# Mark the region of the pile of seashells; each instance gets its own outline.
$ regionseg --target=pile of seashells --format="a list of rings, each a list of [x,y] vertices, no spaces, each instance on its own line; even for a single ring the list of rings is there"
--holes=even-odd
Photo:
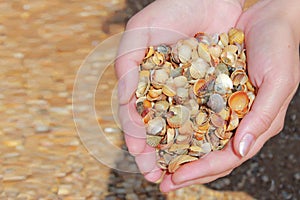
[[[233,135],[239,124],[240,119],[248,112],[255,98],[255,89],[248,78],[247,73],[246,57],[244,45],[244,33],[238,29],[232,28],[228,33],[214,34],[197,33],[194,37],[180,40],[175,44],[169,46],[164,44],[154,47],[149,47],[139,69],[139,81],[136,93],[136,109],[141,116],[146,127],[147,139],[147,144],[157,149],[157,162],[160,168],[170,173],[174,173],[182,164],[193,161],[212,151],[222,149]]]

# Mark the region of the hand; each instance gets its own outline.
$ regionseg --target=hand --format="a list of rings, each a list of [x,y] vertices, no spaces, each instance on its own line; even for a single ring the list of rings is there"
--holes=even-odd
[[[256,24],[261,21],[259,17],[251,19],[256,14],[252,9],[243,14],[237,26],[246,31],[249,72],[251,80],[259,89],[258,95],[251,111],[242,121],[233,141],[223,151],[213,152],[207,156],[195,162],[183,166],[174,175],[166,175],[161,184],[161,190],[167,192],[190,184],[210,182],[229,173],[237,166],[254,155],[270,137],[276,134],[282,126],[286,108],[299,82],[299,64],[298,56],[295,52],[295,47],[300,41],[294,42],[289,34],[286,40],[291,45],[288,53],[284,44],[279,51],[273,52],[278,46],[277,41],[269,42],[270,33],[263,30],[280,29],[276,24],[269,24],[269,28],[260,29]],[[144,49],[127,53],[128,51],[161,43],[175,43],[182,35],[178,33],[172,36],[148,27],[156,27],[167,28],[191,36],[198,31],[209,32],[225,32],[236,24],[242,12],[242,6],[238,0],[204,0],[200,1],[194,0],[188,2],[165,0],[158,0],[139,13],[128,23],[127,30],[143,27],[147,27],[147,30],[140,30],[142,37],[134,31],[126,32],[120,47],[119,57],[116,63],[116,71],[119,78],[120,118],[125,134],[125,139],[130,152],[136,156],[136,161],[140,170],[149,181],[156,181],[160,177],[162,172],[155,166],[155,150],[145,145],[145,129],[140,117],[135,110],[133,94],[138,82],[138,66],[144,55]],[[249,153],[245,147],[242,154],[248,154],[241,158],[240,143],[245,133],[250,133],[256,140],[252,142]],[[273,84],[274,74],[278,75],[278,80]],[[266,23],[273,18],[269,16],[265,18]],[[276,54],[284,53],[281,60]],[[290,28],[284,33],[291,33]],[[286,65],[285,71],[280,67]],[[287,83],[286,77],[291,77]],[[260,54],[256,52],[267,51]],[[262,16],[265,11],[260,11]],[[274,67],[279,65],[279,70]],[[280,32],[275,32],[281,36]],[[273,61],[274,57],[278,59]]]
[[[299,19],[300,15],[296,16],[293,14],[298,12],[300,6],[299,2],[294,1],[286,2],[275,0],[271,1],[261,1],[242,14],[236,26],[245,31],[249,75],[252,82],[258,89],[258,93],[250,112],[244,117],[239,126],[233,140],[224,150],[210,153],[209,155],[197,161],[183,166],[172,175],[166,176],[161,184],[161,188],[165,191],[168,191],[192,184],[209,182],[228,174],[236,167],[255,155],[262,147],[266,141],[280,132],[283,128],[286,111],[291,100],[298,87],[300,78],[299,65],[299,56],[298,49],[300,32],[298,23],[293,23],[295,19]]]

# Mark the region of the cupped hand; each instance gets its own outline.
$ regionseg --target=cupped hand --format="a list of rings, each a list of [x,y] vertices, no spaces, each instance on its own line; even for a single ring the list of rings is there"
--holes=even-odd
[[[248,71],[251,81],[258,89],[257,96],[249,113],[244,117],[239,126],[232,141],[224,150],[216,152],[212,152],[207,156],[194,162],[184,165],[172,175],[167,175],[161,184],[162,191],[170,191],[185,186],[197,183],[206,183],[228,174],[236,167],[255,155],[262,147],[266,141],[280,132],[283,127],[285,115],[289,104],[299,84],[300,77],[298,45],[299,45],[299,28],[293,24],[295,17],[293,11],[300,7],[299,3],[294,4],[276,0],[270,1],[266,0],[258,3],[242,14],[236,26],[245,31],[248,67]],[[290,13],[285,13],[288,9]]]
[[[206,183],[228,174],[236,167],[257,153],[267,140],[278,133],[282,127],[287,107],[299,83],[298,35],[294,34],[292,26],[288,23],[288,17],[278,20],[276,10],[272,8],[272,12],[267,12],[270,1],[257,4],[242,15],[242,6],[239,0],[191,0],[186,2],[178,0],[157,0],[132,18],[128,24],[120,46],[119,56],[116,62],[116,72],[119,79],[119,93],[120,107],[119,116],[125,135],[125,139],[129,150],[135,157],[140,170],[148,180],[156,182],[163,172],[156,167],[156,157],[154,149],[147,146],[145,141],[146,133],[140,117],[135,108],[135,99],[134,94],[138,81],[138,66],[144,55],[147,46],[163,43],[173,43],[184,36],[191,36],[200,31],[209,33],[224,32],[235,26],[245,31],[249,74],[251,81],[258,89],[257,97],[251,110],[241,122],[233,140],[221,151],[213,152],[197,161],[184,165],[172,175],[165,175],[161,183],[161,190],[166,192],[195,183]]]

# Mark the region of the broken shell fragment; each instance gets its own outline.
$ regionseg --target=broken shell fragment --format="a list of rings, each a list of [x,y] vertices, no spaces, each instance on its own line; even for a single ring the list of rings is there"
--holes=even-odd
[[[156,118],[149,120],[149,122],[147,124],[146,130],[147,134],[154,135],[156,135],[163,134],[164,130],[165,132],[166,124],[164,119],[160,117],[156,117]]]
[[[185,163],[193,161],[198,160],[197,158],[189,155],[180,155],[174,158],[174,159],[170,161],[168,168],[168,170],[170,173],[174,173],[180,166],[181,165]]]

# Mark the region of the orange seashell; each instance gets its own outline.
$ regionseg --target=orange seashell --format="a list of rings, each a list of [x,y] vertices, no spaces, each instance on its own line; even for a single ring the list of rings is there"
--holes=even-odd
[[[229,107],[239,115],[239,117],[243,116],[248,109],[249,102],[249,98],[246,92],[242,91],[238,91],[230,95],[230,96],[228,100]]]

